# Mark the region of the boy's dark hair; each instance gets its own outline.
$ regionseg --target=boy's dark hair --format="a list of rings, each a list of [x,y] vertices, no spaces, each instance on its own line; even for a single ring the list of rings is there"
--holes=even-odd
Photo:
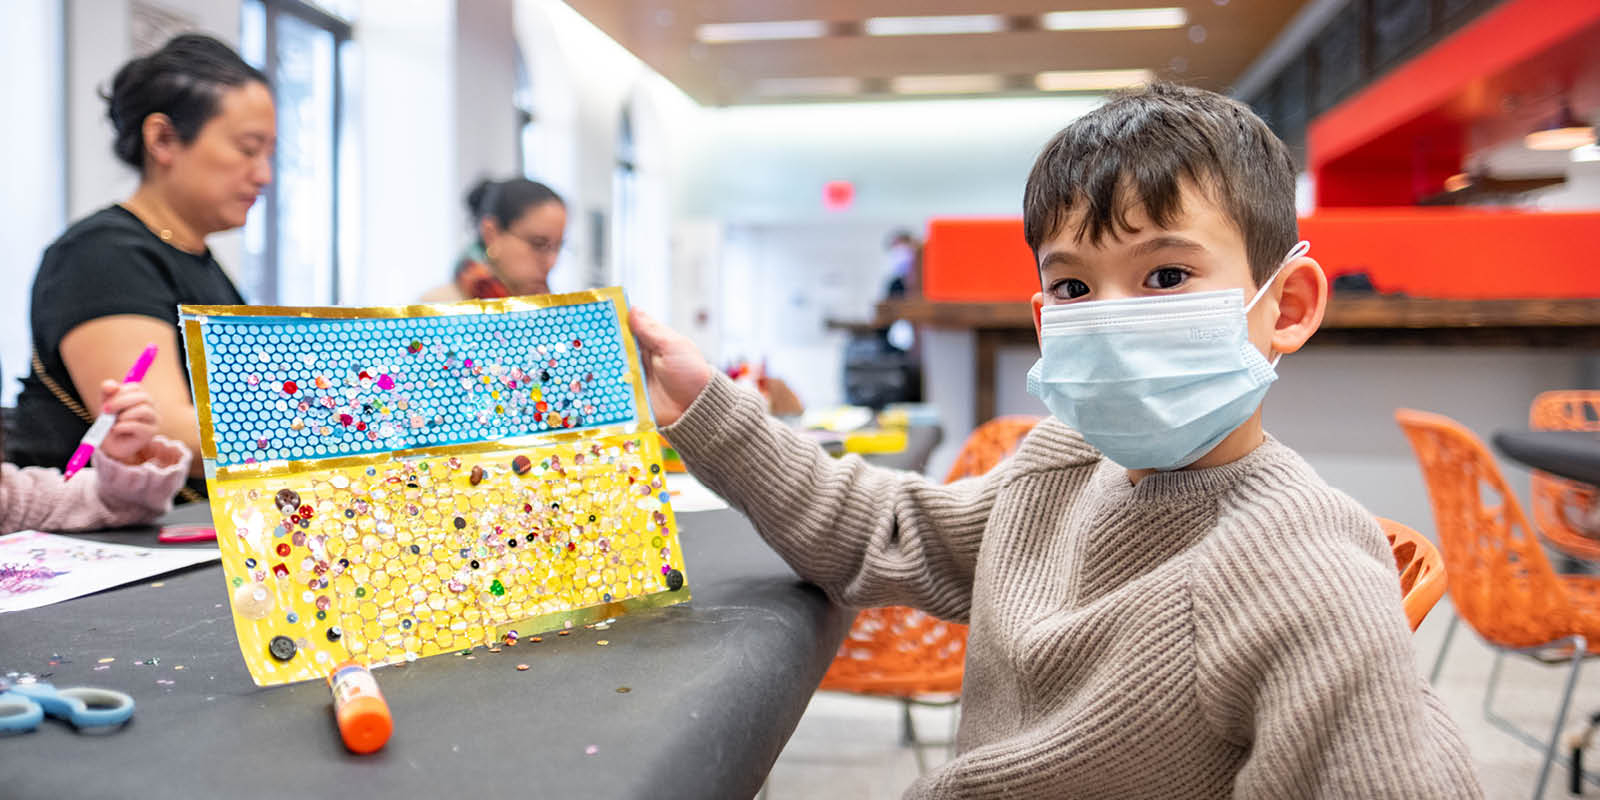
[[[1068,125],[1046,145],[1028,177],[1024,199],[1024,235],[1037,260],[1039,249],[1080,207],[1084,213],[1074,236],[1096,245],[1104,236],[1135,232],[1128,220],[1129,209],[1140,205],[1157,226],[1169,226],[1181,211],[1181,189],[1186,179],[1208,192],[1243,235],[1255,284],[1265,282],[1298,238],[1295,204],[1295,166],[1285,146],[1247,106],[1216,93],[1169,83],[1157,83],[1112,95],[1105,104]]]
[[[217,114],[220,98],[226,90],[257,82],[271,89],[265,75],[245,62],[234,50],[212,37],[199,34],[183,34],[173,38],[156,52],[131,60],[121,67],[114,77],[110,93],[102,95],[108,102],[108,115],[115,132],[113,150],[118,159],[136,169],[143,169],[145,152],[142,129],[145,118],[154,113],[164,113],[172,122],[180,141],[191,144],[205,124]]]

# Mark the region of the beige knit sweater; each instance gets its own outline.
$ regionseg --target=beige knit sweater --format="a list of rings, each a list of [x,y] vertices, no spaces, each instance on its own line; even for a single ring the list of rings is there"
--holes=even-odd
[[[1482,795],[1458,729],[1417,671],[1390,548],[1370,513],[1325,483],[1290,449],[1270,438],[1247,457],[1218,468],[1155,474],[1132,486],[1125,472],[1054,419],[1042,422],[1005,463],[983,477],[940,486],[917,475],[872,467],[851,456],[838,461],[764,416],[759,399],[718,375],[666,435],[696,476],[737,506],[796,571],[848,606],[909,605],[971,625],[956,758],[911,786],[907,797],[1104,798],[1474,798]]]

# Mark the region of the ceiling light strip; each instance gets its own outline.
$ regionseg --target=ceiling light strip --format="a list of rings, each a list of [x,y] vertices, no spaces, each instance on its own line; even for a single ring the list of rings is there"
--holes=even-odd
[[[742,42],[822,38],[829,34],[829,25],[822,20],[792,20],[788,21],[775,21],[702,24],[698,26],[696,33],[699,42],[714,44]]]
[[[940,35],[996,33],[1008,29],[1005,17],[995,14],[969,15],[874,17],[866,20],[863,26],[864,33],[873,36]]]
[[[1152,83],[1156,79],[1153,71],[1146,69],[1121,69],[1117,70],[1053,71],[1037,73],[1033,84],[1041,91],[1107,91]]]
[[[1057,31],[1136,30],[1180,28],[1188,23],[1188,12],[1182,7],[1060,11],[1043,14],[1040,18],[1040,27],[1046,30]]]

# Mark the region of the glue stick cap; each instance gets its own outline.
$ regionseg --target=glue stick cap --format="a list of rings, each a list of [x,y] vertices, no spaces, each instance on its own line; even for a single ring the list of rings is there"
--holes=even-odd
[[[340,716],[339,725],[341,736],[347,748],[356,754],[367,754],[382,749],[392,733],[392,718],[386,705],[380,698],[362,697],[351,701]]]
[[[346,747],[356,754],[368,754],[376,751],[384,746],[392,732],[392,716],[370,671],[360,664],[352,661],[341,664],[327,677],[332,691],[336,721]]]

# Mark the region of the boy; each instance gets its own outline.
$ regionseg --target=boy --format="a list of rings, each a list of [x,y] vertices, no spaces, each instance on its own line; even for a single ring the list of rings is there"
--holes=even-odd
[[[1032,301],[1044,353],[1029,382],[1052,412],[1002,465],[981,477],[943,486],[848,459],[836,461],[762,416],[760,403],[712,372],[687,340],[639,314],[633,317],[662,431],[700,479],[737,505],[795,570],[847,606],[904,604],[971,625],[957,757],[911,786],[909,797],[1256,798],[1462,798],[1482,795],[1465,747],[1444,709],[1417,673],[1390,549],[1370,513],[1325,483],[1292,450],[1262,433],[1259,403],[1275,374],[1268,359],[1298,351],[1320,323],[1327,296],[1325,275],[1296,243],[1292,163],[1282,143],[1244,106],[1206,91],[1158,85],[1119,95],[1059,133],[1036,161],[1025,194],[1025,233],[1037,259],[1042,290]]]

